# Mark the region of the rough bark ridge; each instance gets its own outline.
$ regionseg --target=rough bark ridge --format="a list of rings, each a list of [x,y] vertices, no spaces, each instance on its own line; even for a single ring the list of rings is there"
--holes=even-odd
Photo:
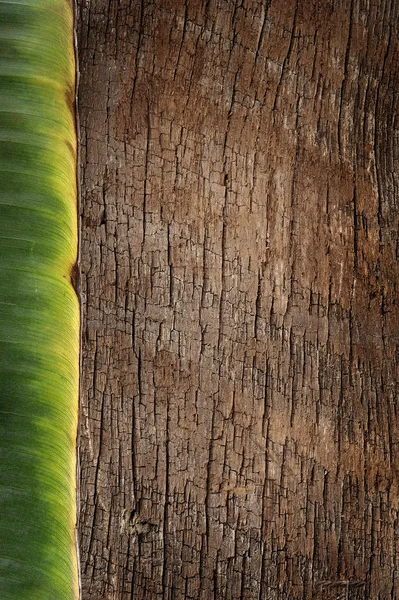
[[[82,257],[82,292],[84,307],[81,431],[81,552],[84,600],[221,599],[265,600],[308,599],[399,599],[398,442],[399,313],[398,308],[398,91],[398,2],[394,0],[79,0],[80,101],[83,208]]]

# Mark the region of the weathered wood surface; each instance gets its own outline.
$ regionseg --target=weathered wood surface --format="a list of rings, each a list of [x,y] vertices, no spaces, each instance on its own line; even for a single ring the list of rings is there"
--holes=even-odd
[[[399,3],[395,0],[141,0],[79,0],[80,92],[82,187],[82,234],[83,360],[80,441],[81,471],[81,557],[84,600],[220,599],[265,600],[399,599],[398,442],[399,313],[398,308],[398,134],[399,86],[398,43]]]

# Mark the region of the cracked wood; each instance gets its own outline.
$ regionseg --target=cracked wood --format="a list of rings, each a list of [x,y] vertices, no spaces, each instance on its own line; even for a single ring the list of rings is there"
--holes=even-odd
[[[399,325],[398,302],[398,3],[393,0],[150,0],[79,0],[81,171],[82,186],[81,291],[84,311],[80,440],[81,474],[80,534],[83,600],[221,599],[262,600],[398,599],[398,566],[398,389]]]

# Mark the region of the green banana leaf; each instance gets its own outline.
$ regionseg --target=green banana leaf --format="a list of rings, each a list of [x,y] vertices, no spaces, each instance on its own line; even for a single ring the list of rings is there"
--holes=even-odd
[[[66,0],[0,0],[0,600],[75,600],[79,597],[75,537],[76,503],[75,451],[78,405],[79,304],[71,282],[71,275],[77,252],[76,142],[74,111],[75,77],[72,4]]]

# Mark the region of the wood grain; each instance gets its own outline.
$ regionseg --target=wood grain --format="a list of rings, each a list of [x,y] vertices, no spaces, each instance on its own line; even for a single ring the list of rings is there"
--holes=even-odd
[[[84,600],[221,599],[262,600],[399,599],[398,570],[398,331],[398,3],[393,0],[185,0],[79,0],[80,94],[82,201],[82,289],[84,312],[80,446],[81,458],[81,553]]]

